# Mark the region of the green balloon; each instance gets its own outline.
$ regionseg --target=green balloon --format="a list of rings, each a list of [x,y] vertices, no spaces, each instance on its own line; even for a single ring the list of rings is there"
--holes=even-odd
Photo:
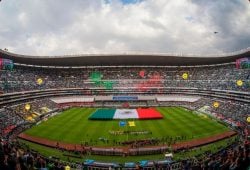
[[[90,79],[93,81],[100,81],[102,78],[102,74],[99,72],[92,72],[90,76]]]
[[[110,81],[105,81],[104,80],[103,85],[106,89],[113,89],[113,86],[114,82]]]

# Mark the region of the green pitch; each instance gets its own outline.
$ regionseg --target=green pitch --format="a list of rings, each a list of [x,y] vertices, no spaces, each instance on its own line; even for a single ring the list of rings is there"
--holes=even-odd
[[[134,120],[136,127],[119,127],[119,120],[97,121],[99,120],[88,120],[88,117],[97,109],[91,108],[71,108],[58,115],[51,118],[47,121],[33,127],[25,132],[27,134],[33,136],[45,138],[51,140],[77,144],[88,142],[89,145],[102,146],[108,146],[119,145],[119,143],[130,140],[149,139],[153,138],[160,139],[167,137],[178,138],[178,140],[187,140],[206,137],[225,132],[230,130],[229,128],[206,116],[202,115],[198,115],[189,110],[179,107],[160,107],[156,108],[165,118],[158,120]],[[115,135],[109,132],[112,131],[146,131],[151,133],[143,134],[131,134]]]

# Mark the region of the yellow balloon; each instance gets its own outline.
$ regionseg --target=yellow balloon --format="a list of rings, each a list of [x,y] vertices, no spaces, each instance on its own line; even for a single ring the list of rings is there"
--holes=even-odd
[[[182,76],[182,78],[186,80],[187,78],[188,80],[188,73],[183,73]]]
[[[65,170],[70,170],[70,166],[66,165],[68,166],[65,166]]]
[[[237,80],[237,82],[236,82],[238,86],[242,86],[243,85],[243,81],[241,80]]]
[[[247,122],[250,123],[250,117],[247,117]]]
[[[217,108],[219,107],[219,102],[214,102],[213,105],[216,109]]]
[[[31,107],[30,104],[27,103],[25,106],[25,108],[27,111],[30,110]]]
[[[37,84],[40,85],[44,82],[43,81],[40,77],[38,80],[37,78]]]

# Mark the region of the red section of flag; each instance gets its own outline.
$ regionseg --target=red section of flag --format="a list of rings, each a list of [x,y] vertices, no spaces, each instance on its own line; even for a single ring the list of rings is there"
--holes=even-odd
[[[160,112],[159,112],[156,110],[152,108],[146,108],[148,109],[142,108],[138,108],[140,109],[137,109],[138,114],[138,118],[141,119],[162,119],[163,117]]]

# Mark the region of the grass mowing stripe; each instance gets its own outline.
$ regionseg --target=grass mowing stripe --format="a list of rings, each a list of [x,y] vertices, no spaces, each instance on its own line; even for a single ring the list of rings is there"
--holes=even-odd
[[[74,121],[77,117],[78,119],[78,110],[74,110],[74,112],[69,113],[71,114],[70,117],[65,117],[64,122],[63,120],[64,124],[65,125],[61,125],[61,124],[56,127],[55,130],[57,132],[54,137],[53,139],[56,140],[54,139],[58,138],[62,141],[67,142],[69,138],[70,140],[72,136],[73,138],[72,132],[74,132],[72,128],[71,130],[71,127],[74,126]]]
[[[174,108],[170,107],[172,108],[163,108],[164,112],[165,110],[168,114],[165,116],[169,118],[170,124],[172,120],[173,125],[174,123],[175,128],[171,128],[177,130],[178,128],[179,132],[177,133],[183,132],[183,135],[187,135],[189,139],[195,137],[199,137],[197,136],[193,136],[196,134],[205,134],[200,137],[210,135],[211,133],[209,134],[203,133],[208,131],[208,132],[212,130],[212,133],[213,132],[215,128],[213,127],[209,127],[207,126],[208,122],[208,120],[201,120],[201,118],[191,112],[181,108]],[[161,112],[162,110],[163,109],[160,109]],[[196,121],[194,120],[195,118],[196,120]],[[213,122],[212,122],[213,124],[215,123]]]
[[[211,128],[214,129],[214,126],[211,125],[214,125],[214,121],[213,123],[209,118],[203,119],[202,117],[203,121],[199,121],[195,121],[195,119],[198,120],[199,117],[193,113],[192,112],[188,114],[191,116],[192,114],[192,118],[190,118],[194,121],[193,122],[195,122],[198,127],[202,127],[200,128],[207,131],[211,129]]]
[[[62,114],[56,116],[50,119],[50,122],[44,122],[40,124],[34,128],[31,129],[27,131],[27,133],[31,132],[31,134],[34,129],[35,133],[37,128],[37,132],[40,132],[36,134],[38,135],[37,136],[48,135],[48,137],[50,133],[53,132],[57,131],[61,126],[65,125],[65,124],[68,120],[72,116],[74,112],[73,111],[72,113],[73,109],[71,109],[67,111]],[[42,130],[46,128],[48,130]],[[57,132],[60,133],[60,131]],[[59,120],[61,121],[58,121]]]
[[[190,113],[186,111],[179,108],[178,109],[173,108],[173,109],[177,114],[181,115],[181,117],[179,121],[180,121],[179,125],[181,125],[181,129],[183,129],[183,132],[185,128],[185,133],[190,135],[191,134],[196,133],[200,133],[203,131],[198,129],[200,129],[198,123],[201,120],[197,121],[193,121],[193,117],[195,116]],[[182,121],[184,119],[187,121]],[[187,127],[184,127],[185,126]]]
[[[165,118],[164,126],[163,124],[162,127],[162,132],[164,132],[164,137],[169,136],[176,136],[177,132],[176,131],[176,127],[177,127],[174,121],[170,119]],[[169,113],[165,111],[164,114],[168,114]]]
[[[173,118],[168,120],[173,122],[171,123],[173,124],[175,128],[173,128],[174,132],[174,136],[189,136],[187,135],[191,133],[190,132],[189,128],[190,130],[189,124],[186,123],[186,121],[183,121],[183,115],[185,115],[181,112],[179,113],[178,114],[176,110],[173,110],[173,108],[170,108],[170,110],[166,110],[166,111],[170,116],[171,117]],[[187,120],[189,120],[188,118]],[[171,127],[170,129],[172,129]]]

